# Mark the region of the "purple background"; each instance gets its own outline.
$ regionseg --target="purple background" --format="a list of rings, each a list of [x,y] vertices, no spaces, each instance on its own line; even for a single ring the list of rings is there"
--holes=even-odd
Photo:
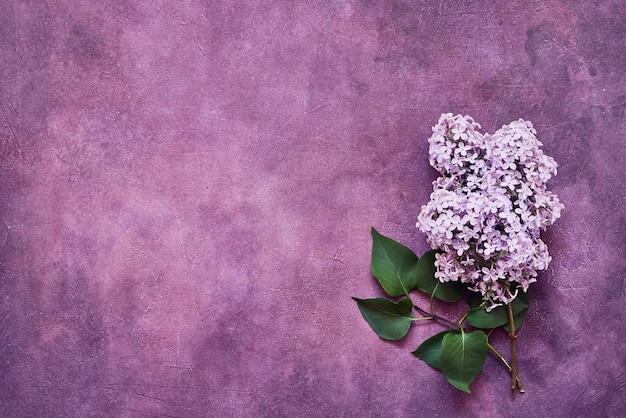
[[[589,417],[619,416],[626,409],[624,335],[626,212],[624,190],[626,175],[626,4],[620,1],[340,1],[336,2],[236,1],[6,1],[0,7],[0,216],[0,407],[3,416],[191,416],[414,417],[442,416]],[[533,288],[533,304],[519,338],[520,374],[527,393],[511,400],[508,373],[492,355],[467,395],[451,387],[440,374],[409,353],[441,326],[419,323],[400,344],[379,340],[363,320],[350,296],[367,298],[382,295],[369,272],[370,226],[408,245],[420,254],[426,250],[425,238],[414,226],[420,208],[428,199],[435,173],[427,161],[427,139],[441,112],[470,114],[489,132],[519,117],[533,121],[545,151],[561,165],[551,186],[566,206],[561,219],[545,234],[554,261]],[[507,336],[498,332],[491,339],[508,356]]]

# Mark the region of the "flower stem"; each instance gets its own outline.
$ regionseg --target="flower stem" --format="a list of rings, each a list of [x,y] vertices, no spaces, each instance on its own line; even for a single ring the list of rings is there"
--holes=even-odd
[[[495,347],[488,342],[487,341],[487,345],[489,349],[505,366],[509,372],[512,372],[512,368],[503,356],[499,353]],[[521,382],[518,377],[516,377],[516,381],[517,389],[518,387],[520,393],[524,393],[524,390],[522,386]]]
[[[508,317],[510,329],[509,337],[510,337],[512,363],[511,368],[511,394],[513,398],[515,395],[517,383],[517,360],[516,341],[517,337],[515,333],[515,326],[511,301],[507,305]]]

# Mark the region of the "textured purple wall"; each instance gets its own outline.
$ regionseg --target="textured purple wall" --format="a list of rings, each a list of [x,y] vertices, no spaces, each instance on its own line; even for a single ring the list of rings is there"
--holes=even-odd
[[[0,7],[0,219],[0,408],[3,416],[386,417],[462,416],[467,417],[617,417],[626,409],[626,358],[623,354],[626,259],[626,142],[626,5],[621,1],[344,1],[332,2],[254,1],[50,2],[6,0]],[[435,174],[427,162],[427,139],[441,112],[470,114],[489,132],[518,117],[533,121],[546,150],[561,166],[551,185],[567,208],[546,236],[554,261],[534,287],[534,303],[519,338],[520,372],[527,393],[511,400],[506,370],[491,356],[468,396],[448,385],[443,376],[409,354],[439,327],[430,323],[413,327],[405,342],[391,343],[376,338],[350,298],[381,295],[369,271],[371,226],[423,253],[426,239],[413,227],[420,208],[428,199]],[[492,340],[507,353],[507,337],[500,333]]]

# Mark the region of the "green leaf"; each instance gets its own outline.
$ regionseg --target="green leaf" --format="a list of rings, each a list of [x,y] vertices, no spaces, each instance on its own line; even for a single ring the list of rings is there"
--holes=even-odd
[[[487,313],[486,308],[477,309],[469,313],[466,319],[470,325],[477,328],[488,329],[496,328],[504,325],[508,323],[508,311],[506,306],[499,306]],[[519,325],[520,325],[526,314],[520,315],[522,311],[527,310],[529,305],[529,292],[520,292],[516,298],[512,303],[512,310],[517,329],[518,323],[518,319],[520,320]],[[475,292],[468,297],[467,302],[472,309],[479,307],[482,302],[482,296]]]
[[[410,249],[395,241],[378,233],[374,228],[371,229],[373,241],[371,265],[371,271],[388,295],[394,297],[406,295],[416,287],[416,273],[418,258]]]
[[[461,390],[470,394],[469,385],[475,378],[481,370],[484,364],[488,350],[486,334],[482,331],[476,331],[469,333],[465,332],[457,333],[448,333],[443,337],[440,362],[442,371],[447,379],[452,385]]]
[[[412,354],[436,369],[441,369],[440,361],[442,348],[442,342],[445,335],[456,332],[448,330],[439,333],[424,341]]]
[[[367,299],[360,299],[352,297],[356,302],[361,313],[364,318],[380,338],[391,340],[400,340],[407,334],[411,324],[415,318],[412,315],[412,303],[410,299],[405,298],[396,303],[388,299],[381,298]]]
[[[435,260],[435,255],[439,250],[430,250],[423,254],[419,259],[417,265],[417,288],[421,291],[426,293],[432,295],[434,290],[434,297],[441,300],[449,302],[456,302],[465,294],[466,288],[463,284],[456,282],[451,282],[441,283],[435,276],[436,268],[434,264]]]
[[[439,282],[436,288],[434,295],[435,298],[448,302],[456,302],[462,298],[466,291],[466,286],[458,282],[447,282],[443,283]]]
[[[417,264],[417,285],[418,289],[428,294],[432,294],[436,286],[439,281],[435,277],[436,268],[434,264],[435,260],[435,254],[437,254],[437,250],[430,250],[422,255]]]

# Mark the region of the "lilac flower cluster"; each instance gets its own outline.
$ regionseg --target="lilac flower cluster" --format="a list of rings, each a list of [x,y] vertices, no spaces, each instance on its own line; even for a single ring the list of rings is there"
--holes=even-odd
[[[470,117],[448,113],[441,116],[430,139],[430,164],[442,174],[433,184],[433,190],[429,203],[423,206],[416,226],[427,235],[427,240],[432,247],[444,251],[436,256],[437,277],[441,282],[458,281],[469,284],[470,289],[481,293],[488,304],[487,310],[510,302],[517,296],[518,290],[527,291],[529,284],[536,281],[537,271],[545,269],[551,260],[546,245],[540,238],[540,232],[559,218],[563,207],[556,195],[546,190],[546,183],[557,170],[555,161],[540,150],[541,144],[531,123],[521,119],[504,126],[492,135],[479,133],[480,125]]]

